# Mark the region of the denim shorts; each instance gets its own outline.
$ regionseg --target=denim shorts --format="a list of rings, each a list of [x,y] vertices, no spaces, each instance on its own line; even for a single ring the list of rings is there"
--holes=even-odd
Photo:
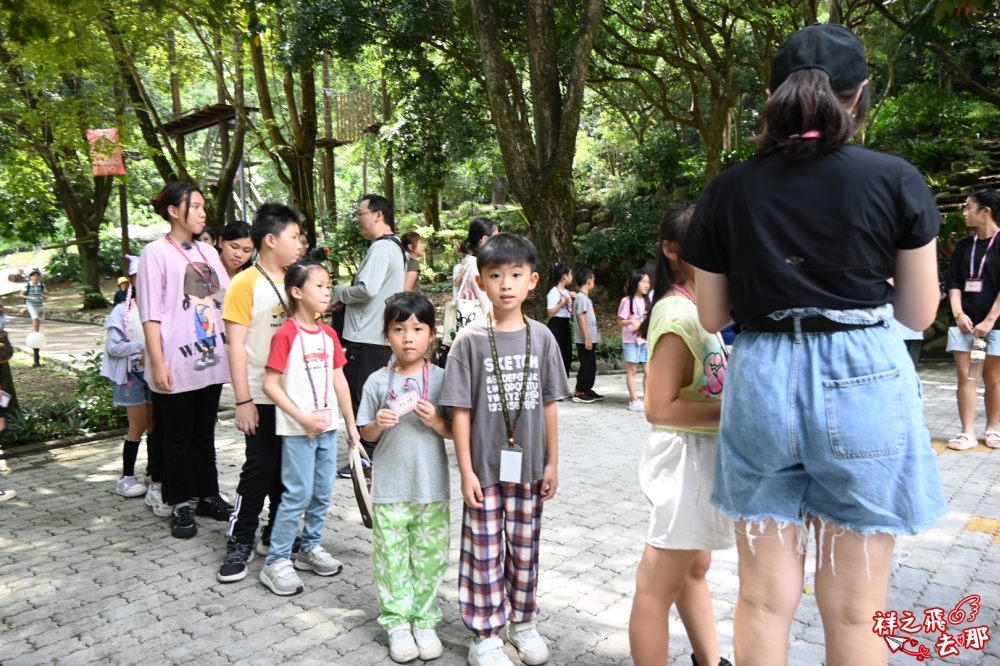
[[[631,343],[623,342],[624,360],[629,363],[644,363],[648,362],[648,343]]]
[[[896,535],[915,534],[930,528],[947,510],[935,454],[924,421],[919,377],[896,333],[888,324],[833,333],[773,333],[745,331],[737,337],[727,369],[712,501],[723,514],[737,520],[802,524],[815,517],[862,535],[880,532]],[[862,323],[864,316],[859,320],[836,318],[844,323]]]
[[[974,339],[973,333],[963,333],[956,325],[948,328],[948,336],[947,340],[946,351],[951,352],[971,352]],[[986,353],[990,356],[1000,356],[1000,330],[992,330],[986,336],[987,348]]]
[[[144,378],[144,372],[128,371],[128,382],[124,385],[115,384],[113,387],[113,404],[115,405],[128,407],[133,406],[140,406],[151,402],[151,392],[149,387]]]

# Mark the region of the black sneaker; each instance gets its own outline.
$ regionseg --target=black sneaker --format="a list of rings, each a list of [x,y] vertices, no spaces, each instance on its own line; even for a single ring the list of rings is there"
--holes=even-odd
[[[221,582],[225,583],[238,581],[244,579],[247,575],[248,563],[254,558],[254,550],[252,544],[244,544],[234,541],[230,541],[227,546],[227,553],[224,562],[221,566],[217,575],[217,579]]]
[[[598,399],[592,396],[590,392],[585,392],[575,391],[572,400],[575,403],[579,403],[588,404],[596,402]]]
[[[195,512],[197,516],[210,517],[219,521],[228,521],[234,509],[233,505],[218,496],[210,498],[204,498],[199,501]]]
[[[171,533],[174,538],[189,538],[195,536],[197,532],[197,527],[194,516],[194,512],[190,505],[177,507],[173,510],[171,524]]]
[[[606,398],[602,395],[597,393],[591,389],[587,392],[594,400],[595,401],[602,401]]]
[[[351,469],[349,464],[337,469],[337,478],[350,479],[351,477]]]
[[[271,524],[267,524],[262,527],[260,540],[256,546],[256,551],[259,556],[266,557],[269,553],[271,529]],[[300,552],[302,543],[301,539],[301,535],[297,533],[293,543],[292,554]]]
[[[720,659],[719,666],[733,666],[731,662],[722,656]],[[693,666],[699,666],[699,664],[693,653],[691,656]]]

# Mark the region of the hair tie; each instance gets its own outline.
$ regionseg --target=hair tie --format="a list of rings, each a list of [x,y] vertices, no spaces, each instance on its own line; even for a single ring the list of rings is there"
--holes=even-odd
[[[823,133],[818,130],[812,130],[799,134],[795,134],[789,135],[788,139],[819,139],[823,137]]]

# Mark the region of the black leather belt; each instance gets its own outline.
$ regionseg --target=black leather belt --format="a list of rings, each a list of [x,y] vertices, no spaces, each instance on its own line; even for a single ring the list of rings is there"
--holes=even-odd
[[[805,333],[841,332],[868,328],[883,325],[883,321],[869,323],[849,324],[834,321],[821,316],[800,318],[800,330]],[[794,333],[794,317],[788,317],[780,320],[765,319],[749,324],[742,324],[742,330],[757,332],[782,333]]]

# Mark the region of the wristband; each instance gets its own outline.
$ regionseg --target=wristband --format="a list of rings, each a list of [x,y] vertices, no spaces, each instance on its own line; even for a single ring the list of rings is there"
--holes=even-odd
[[[242,401],[234,403],[236,407],[253,402],[252,398]]]

